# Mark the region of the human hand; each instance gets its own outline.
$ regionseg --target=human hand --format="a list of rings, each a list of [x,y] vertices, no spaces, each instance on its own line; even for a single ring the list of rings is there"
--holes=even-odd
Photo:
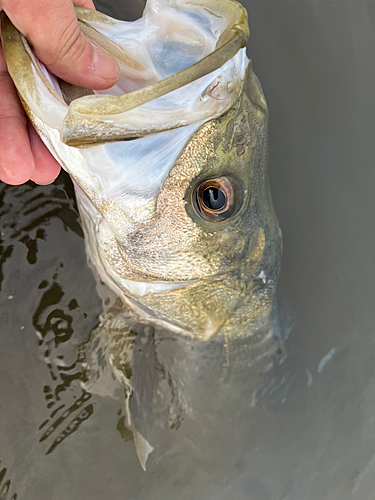
[[[0,10],[4,10],[14,25],[30,42],[36,55],[52,73],[70,83],[96,90],[108,88],[115,84],[119,76],[119,69],[116,62],[101,52],[81,33],[77,23],[72,0],[0,0]],[[2,49],[0,43],[0,181],[17,186],[29,180],[43,184],[52,182],[59,174],[60,166],[47,149],[39,137],[26,116],[13,83],[7,71]],[[75,0],[74,3],[81,6],[94,9],[93,0]]]

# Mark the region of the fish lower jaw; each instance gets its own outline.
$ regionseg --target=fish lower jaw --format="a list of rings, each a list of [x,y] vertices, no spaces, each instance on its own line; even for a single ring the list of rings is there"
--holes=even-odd
[[[109,269],[107,271],[101,264],[90,262],[94,275],[98,276],[103,284],[112,290],[133,313],[142,321],[146,321],[152,325],[163,329],[165,333],[177,334],[203,341],[207,341],[216,336],[219,329],[215,321],[211,321],[207,318],[207,323],[204,328],[192,328],[184,323],[176,319],[164,314],[161,310],[144,303],[141,299],[147,295],[156,295],[185,287],[195,283],[196,281],[172,283],[148,282],[137,282],[123,279]]]

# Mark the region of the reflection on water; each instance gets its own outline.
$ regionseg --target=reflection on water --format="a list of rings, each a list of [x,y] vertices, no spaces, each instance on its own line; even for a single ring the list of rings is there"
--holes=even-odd
[[[76,265],[85,266],[85,257],[81,244],[78,253],[64,256],[64,251],[49,254],[48,239],[56,239],[63,246],[69,244],[70,235],[81,242],[83,236],[78,216],[70,180],[62,174],[53,186],[39,187],[31,183],[25,186],[13,187],[1,185],[1,269],[2,305],[7,300],[6,307],[2,307],[3,335],[19,335],[21,342],[25,335],[34,335],[34,341],[29,339],[38,358],[43,360],[47,371],[38,390],[45,404],[38,407],[38,440],[46,455],[52,453],[64,440],[70,436],[93,414],[94,406],[90,401],[91,395],[82,389],[83,370],[77,354],[77,346],[88,337],[91,325],[96,321],[96,315],[91,315],[91,308],[81,307],[81,301],[72,292],[72,283],[77,287],[74,273],[79,280]],[[93,292],[88,299],[99,305]],[[14,333],[14,319],[17,315],[19,324]],[[66,272],[66,266],[72,266],[75,270]],[[8,481],[0,491],[5,493]],[[24,375],[21,370],[18,375],[23,379]],[[24,298],[20,286],[26,292]],[[10,416],[4,415],[6,422]],[[3,348],[3,355],[8,351]]]
[[[39,429],[42,433],[39,441],[49,445],[46,455],[55,450],[58,445],[78,428],[82,422],[88,419],[93,412],[93,404],[86,404],[92,396],[80,388],[80,383],[84,377],[79,358],[75,359],[74,350],[72,354],[63,350],[63,344],[70,341],[73,334],[73,316],[66,313],[79,307],[76,299],[69,299],[68,304],[64,298],[65,294],[58,282],[59,272],[53,274],[51,285],[45,279],[38,285],[38,290],[43,290],[41,298],[32,320],[36,335],[39,340],[38,344],[50,373],[51,382],[43,388],[47,408],[50,412],[49,417],[40,425]],[[61,262],[60,267],[64,267]]]
[[[31,299],[35,309],[31,317],[26,318],[31,325],[21,325],[20,330],[27,331],[33,326],[39,355],[45,362],[49,375],[49,380],[45,380],[42,389],[46,410],[45,419],[39,425],[40,437],[39,442],[43,444],[46,454],[53,452],[59,444],[76,430],[93,412],[93,404],[87,404],[92,396],[82,389],[80,383],[83,378],[83,370],[75,350],[70,347],[77,317],[87,318],[87,312],[81,311],[77,299],[69,292],[65,293],[63,285],[64,279],[59,279],[66,265],[70,265],[70,259],[53,262],[42,270],[42,279],[31,284],[33,291]],[[1,278],[0,285],[17,286],[15,282],[4,277],[8,259],[25,247],[25,264],[19,260],[20,271],[26,264],[33,266],[37,264],[41,243],[48,239],[51,226],[58,221],[62,234],[58,236],[59,241],[64,241],[64,232],[70,232],[79,237],[83,237],[70,181],[65,175],[61,175],[57,183],[47,188],[38,187],[31,183],[25,186],[13,187],[1,186],[1,241],[2,245]],[[12,306],[17,300],[17,295],[8,294],[7,312],[14,310]],[[81,259],[84,265],[83,251]]]
[[[11,497],[12,492],[11,491],[11,481],[8,477],[7,473],[7,469],[4,467],[2,467],[2,463],[0,459],[0,500],[16,500],[17,498],[17,494],[15,493]]]

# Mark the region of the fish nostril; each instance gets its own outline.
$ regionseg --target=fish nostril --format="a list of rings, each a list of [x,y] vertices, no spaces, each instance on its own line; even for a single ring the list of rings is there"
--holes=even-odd
[[[239,135],[236,139],[236,145],[238,146],[242,146],[246,143],[246,139],[244,135]]]

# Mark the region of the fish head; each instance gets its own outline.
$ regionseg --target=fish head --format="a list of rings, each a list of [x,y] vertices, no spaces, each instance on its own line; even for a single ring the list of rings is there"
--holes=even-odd
[[[181,1],[151,0],[136,35],[133,28],[91,11],[77,9],[84,32],[99,46],[115,57],[125,69],[116,88],[111,89],[113,95],[89,95],[67,102],[60,85],[35,57],[27,43],[6,20],[2,29],[5,54],[10,72],[32,122],[48,147],[74,181],[83,225],[88,256],[104,282],[114,290],[138,313],[150,321],[201,340],[207,340],[219,335],[248,337],[270,313],[280,264],[281,236],[270,195],[267,172],[267,108],[261,88],[243,47],[248,35],[246,11],[234,0],[201,0]],[[168,54],[185,53],[190,50],[189,66],[178,61],[167,70],[160,69],[160,62]],[[146,30],[150,29],[149,39],[138,45]],[[170,25],[179,22],[180,29],[170,31]],[[154,15],[160,17],[157,31]]]
[[[245,72],[243,90],[239,98],[229,110],[219,117],[203,123],[186,139],[184,135],[176,159],[162,180],[147,194],[135,180],[132,190],[113,201],[101,205],[100,222],[90,217],[90,204],[85,196],[81,197],[81,210],[87,233],[92,235],[87,250],[104,280],[110,277],[117,288],[131,303],[160,322],[165,321],[171,328],[178,329],[205,340],[226,332],[232,335],[245,335],[254,325],[268,316],[273,305],[274,289],[279,271],[281,252],[281,235],[270,197],[267,169],[267,136],[268,120],[266,103],[259,83],[249,62]],[[177,143],[182,132],[174,130],[167,134],[167,148]],[[90,226],[88,220],[96,223]]]

